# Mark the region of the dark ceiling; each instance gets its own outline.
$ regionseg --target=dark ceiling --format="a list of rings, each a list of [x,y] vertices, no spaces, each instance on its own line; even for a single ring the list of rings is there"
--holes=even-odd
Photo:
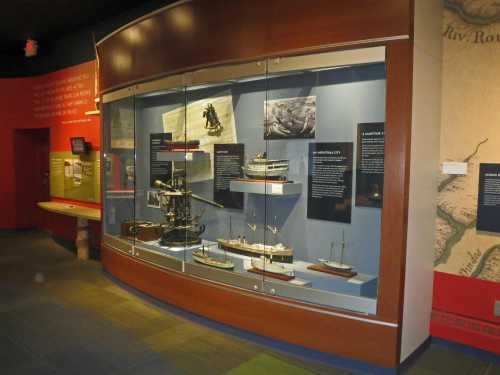
[[[0,54],[7,55],[19,55],[24,53],[23,48],[28,37],[37,40],[41,46],[48,44],[66,35],[79,30],[97,25],[107,20],[128,12],[134,13],[133,10],[139,8],[144,11],[154,10],[175,1],[155,0],[144,1],[136,0],[11,0],[3,2],[0,17]]]

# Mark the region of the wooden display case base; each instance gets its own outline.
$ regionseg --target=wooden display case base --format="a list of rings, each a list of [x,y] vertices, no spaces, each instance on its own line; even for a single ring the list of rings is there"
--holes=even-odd
[[[393,322],[378,320],[376,316],[353,313],[341,310],[328,309],[282,298],[264,293],[261,287],[261,280],[255,280],[258,291],[244,290],[216,283],[182,272],[153,265],[128,254],[103,244],[101,253],[104,269],[121,281],[159,300],[225,324],[257,334],[333,355],[365,362],[378,366],[394,368],[399,364],[398,344],[398,324]]]
[[[345,271],[337,271],[320,264],[315,264],[308,266],[307,269],[316,271],[326,273],[333,275],[349,278],[353,277],[357,275],[357,272],[351,270]]]

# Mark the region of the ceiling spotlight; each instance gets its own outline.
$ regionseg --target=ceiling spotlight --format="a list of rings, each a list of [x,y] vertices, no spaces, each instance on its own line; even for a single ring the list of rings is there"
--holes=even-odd
[[[28,57],[33,57],[37,55],[38,49],[38,42],[30,38],[28,38],[26,42],[24,50],[25,52],[25,56]]]

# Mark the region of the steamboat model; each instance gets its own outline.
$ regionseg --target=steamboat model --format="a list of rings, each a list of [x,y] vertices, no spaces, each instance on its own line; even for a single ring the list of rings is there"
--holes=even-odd
[[[285,159],[279,159],[273,160],[267,159],[266,153],[259,153],[248,163],[246,167],[242,167],[245,176],[251,179],[256,179],[261,180],[266,179],[286,181],[289,167],[289,161]]]
[[[239,237],[236,239],[219,239],[217,240],[219,248],[231,252],[245,255],[253,257],[259,257],[263,256],[267,258],[272,258],[274,261],[286,263],[293,263],[293,250],[280,243],[273,245],[266,245],[259,243],[250,243],[243,237]]]

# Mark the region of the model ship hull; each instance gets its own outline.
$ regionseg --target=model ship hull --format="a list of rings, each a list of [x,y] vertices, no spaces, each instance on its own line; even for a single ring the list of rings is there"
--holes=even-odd
[[[219,248],[230,252],[249,256],[254,257],[259,257],[264,256],[269,259],[272,256],[273,261],[285,263],[293,263],[293,250],[285,247],[279,250],[273,249],[273,246],[269,245],[254,244],[244,243],[240,241],[236,240],[229,240],[219,239],[217,240]]]
[[[138,221],[128,220],[121,223],[121,236],[127,239],[132,240],[137,240],[145,242],[157,240],[161,238],[163,229],[161,225],[150,222],[144,221]]]
[[[333,261],[323,260],[325,259],[319,259],[320,263],[325,267],[336,271],[345,272],[350,271],[352,270],[352,266],[345,264]]]
[[[262,180],[266,179],[277,180],[286,180],[287,174],[288,169],[270,170],[265,171],[253,169],[249,167],[243,167],[243,171],[245,175],[249,178]]]
[[[212,267],[228,270],[233,270],[235,265],[231,262],[227,260],[222,260],[214,258],[213,258],[209,256],[201,250],[199,250],[192,253],[193,258],[196,262]]]
[[[325,259],[319,259],[320,263],[311,265],[307,267],[308,269],[333,275],[349,278],[356,276],[357,272],[354,271],[352,266],[337,262],[333,261],[323,260]]]
[[[290,270],[280,264],[272,262],[263,256],[259,258],[253,258],[251,261],[251,266],[253,267],[248,270],[250,272],[257,273],[265,276],[277,278],[285,281],[289,281],[295,277],[293,270]]]

